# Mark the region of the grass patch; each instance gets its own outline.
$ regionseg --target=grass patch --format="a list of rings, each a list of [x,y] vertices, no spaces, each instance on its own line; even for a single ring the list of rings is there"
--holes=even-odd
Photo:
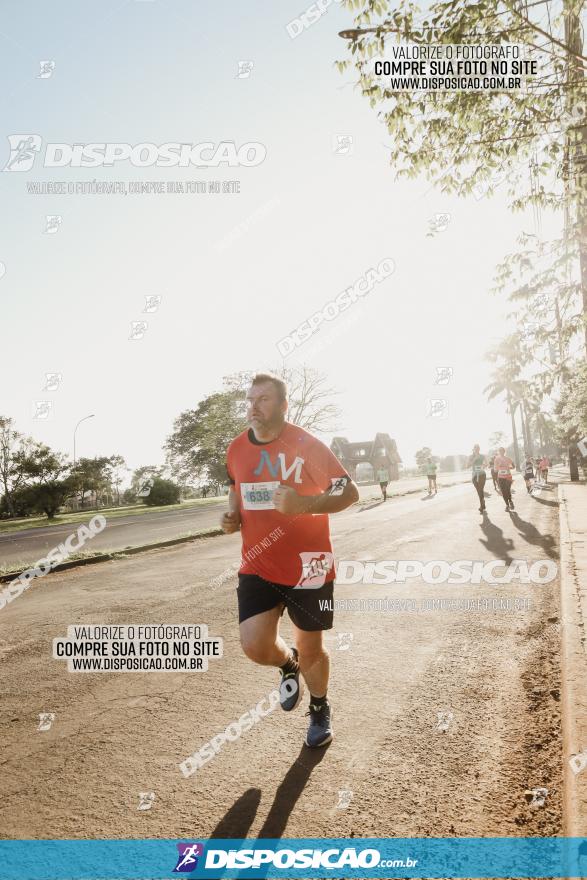
[[[164,541],[143,545],[139,548],[130,546],[116,549],[108,548],[101,550],[84,550],[73,553],[63,560],[64,564],[89,559],[97,559],[105,557],[109,559],[125,559],[139,552],[146,552],[151,549],[162,549],[173,546],[173,542],[181,542],[193,539],[218,536],[222,530],[215,528],[210,528],[202,530],[182,533]],[[44,557],[39,557],[39,560],[25,562],[21,561],[17,563],[11,562],[9,566],[0,562],[0,576],[4,579],[11,577],[16,577],[24,571],[31,568]],[[56,570],[60,569],[61,565],[56,566]]]
[[[24,571],[30,568],[33,568],[38,560],[26,562],[20,561],[16,563],[12,562],[8,565],[4,564],[0,564],[0,574],[4,576],[9,575],[17,576]],[[124,551],[105,550],[91,551],[80,551],[73,553],[62,561],[69,562],[94,557],[108,556],[117,553],[123,553]]]

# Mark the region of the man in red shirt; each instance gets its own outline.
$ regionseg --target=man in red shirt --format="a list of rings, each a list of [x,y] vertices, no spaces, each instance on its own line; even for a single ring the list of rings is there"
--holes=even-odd
[[[221,523],[225,533],[242,532],[242,557],[237,590],[241,644],[246,655],[259,664],[279,667],[281,671],[280,699],[283,710],[290,711],[299,704],[303,691],[300,673],[310,690],[310,722],[305,743],[312,748],[325,745],[333,739],[330,705],[327,698],[330,660],[323,643],[323,631],[332,628],[335,568],[329,529],[328,515],[345,509],[359,499],[358,489],[333,453],[309,432],[285,420],[288,407],[286,385],[277,376],[257,373],[247,394],[247,419],[251,427],[233,440],[227,451],[227,471],[231,485],[228,499],[229,511],[223,515]],[[295,648],[289,648],[279,633],[279,621],[286,607],[293,625]]]

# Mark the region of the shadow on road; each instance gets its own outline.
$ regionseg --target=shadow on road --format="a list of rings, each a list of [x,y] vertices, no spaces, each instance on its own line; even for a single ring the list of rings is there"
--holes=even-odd
[[[282,837],[292,811],[307,784],[313,770],[322,760],[329,747],[313,750],[302,747],[299,754],[284,777],[277,790],[271,807],[263,825],[258,834],[257,839]],[[250,788],[236,800],[210,834],[209,839],[230,839],[235,849],[239,849],[246,839],[255,818],[261,799],[262,793],[260,789]],[[266,870],[259,869],[259,880],[265,880]],[[223,876],[223,872],[216,875]]]
[[[323,759],[328,749],[328,745],[322,749],[310,750],[303,745],[299,754],[287,772],[279,786],[268,814],[258,834],[258,838],[278,838],[283,835],[290,815],[307,784],[313,770]],[[260,789],[250,788],[236,800],[210,834],[210,839],[233,838],[240,840],[246,839],[255,818],[261,799],[262,793]]]
[[[552,535],[542,533],[531,523],[522,519],[515,510],[511,512],[512,521],[525,541],[532,545],[541,547],[550,558],[558,559],[558,555],[554,538]],[[542,502],[550,504],[556,504],[559,502]]]
[[[210,834],[210,838],[232,838],[245,839],[254,821],[261,798],[261,789],[251,788],[238,798]]]
[[[359,512],[361,512],[372,509],[384,503],[383,499],[382,499],[372,503],[364,506],[360,508]]]
[[[283,836],[290,814],[307,784],[313,769],[322,761],[328,749],[328,745],[322,749],[310,750],[303,745],[298,756],[285,775],[276,792],[273,803],[258,836],[260,838],[277,838]]]
[[[512,560],[510,553],[514,548],[513,540],[509,538],[504,538],[503,530],[494,524],[486,513],[480,526],[481,530],[485,534],[486,538],[480,538],[480,543],[482,543],[489,552],[493,554],[496,559],[500,559],[509,564]]]
[[[556,500],[552,500],[547,498],[543,498],[539,496],[533,495],[534,500],[538,503],[546,506],[555,507],[559,507],[559,502]]]

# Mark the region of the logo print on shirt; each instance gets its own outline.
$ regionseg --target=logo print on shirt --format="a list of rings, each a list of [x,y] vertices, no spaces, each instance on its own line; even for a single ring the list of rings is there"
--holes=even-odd
[[[302,483],[301,474],[301,469],[305,460],[297,455],[290,467],[286,469],[285,454],[281,452],[277,454],[277,461],[275,465],[273,464],[267,450],[262,450],[259,463],[253,474],[258,477],[262,472],[266,465],[270,473],[274,478],[278,476],[279,469],[281,469],[281,479],[286,480],[295,470],[294,483]]]
[[[294,587],[304,589],[317,589],[325,584],[327,574],[332,568],[334,557],[331,552],[301,552],[299,554],[302,567],[302,573],[300,579]]]

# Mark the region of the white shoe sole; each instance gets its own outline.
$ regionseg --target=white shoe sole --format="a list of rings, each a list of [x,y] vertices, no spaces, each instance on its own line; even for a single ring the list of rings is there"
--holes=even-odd
[[[303,681],[300,676],[298,687],[298,695],[295,704],[290,708],[284,710],[283,704],[280,699],[280,704],[283,711],[288,712],[288,713],[294,711],[299,705],[304,695],[305,691]]]
[[[330,737],[322,742],[322,743],[313,746],[309,744],[306,736],[305,743],[306,747],[311,748],[320,748],[332,742],[333,738],[333,733],[331,733]]]

